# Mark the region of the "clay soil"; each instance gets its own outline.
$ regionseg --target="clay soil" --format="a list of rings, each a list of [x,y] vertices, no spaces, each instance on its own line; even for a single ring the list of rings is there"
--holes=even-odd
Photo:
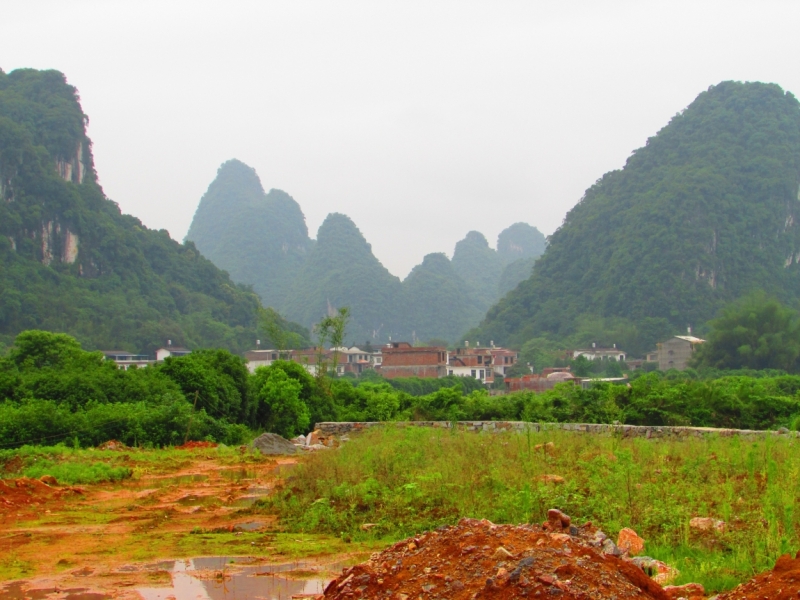
[[[778,560],[773,570],[759,575],[733,590],[718,596],[718,600],[787,600],[800,598],[800,552],[794,559],[788,554],[781,556]]]
[[[638,567],[615,556],[605,555],[586,542],[592,531],[577,529],[573,535],[549,532],[538,526],[495,525],[487,521],[463,519],[456,526],[445,528],[399,543],[372,557],[370,561],[346,570],[326,588],[325,599],[338,600],[353,598],[390,598],[394,599],[441,598],[455,599],[490,598],[501,599],[558,597],[567,600],[588,600],[600,598],[669,600],[670,596]]]
[[[74,486],[49,485],[38,480],[23,478],[0,480],[0,597],[7,597],[16,581],[25,581],[23,588],[60,589],[86,589],[115,598],[139,598],[133,588],[143,585],[169,584],[169,574],[162,572],[127,570],[124,565],[168,558],[178,558],[202,555],[268,554],[270,537],[274,524],[270,516],[247,514],[247,506],[259,496],[266,495],[297,460],[293,458],[266,459],[242,465],[225,464],[204,447],[187,450],[177,469],[167,474],[143,475],[123,483]],[[198,535],[204,532],[225,532],[225,535]],[[130,466],[137,465],[132,454]]]

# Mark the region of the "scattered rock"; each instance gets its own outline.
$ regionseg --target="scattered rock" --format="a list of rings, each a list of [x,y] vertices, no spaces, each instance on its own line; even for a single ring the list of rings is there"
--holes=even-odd
[[[315,430],[310,432],[306,438],[306,445],[311,446],[321,443],[321,435],[322,435],[320,430]]]
[[[546,474],[538,477],[538,480],[545,483],[549,483],[557,485],[565,484],[565,480],[563,477],[553,474]]]
[[[696,517],[691,519],[689,524],[690,528],[699,531],[709,531],[714,530],[720,533],[725,533],[727,526],[724,521],[707,517]]]
[[[679,575],[679,571],[675,568],[661,561],[646,556],[631,558],[631,562],[640,568],[655,581],[661,585],[665,585],[671,582]]]
[[[293,454],[297,453],[297,447],[289,441],[277,434],[271,433],[263,433],[252,442],[252,447],[258,450],[265,455],[280,455]]]
[[[639,536],[633,529],[627,528],[623,528],[619,533],[618,539],[616,544],[623,552],[627,552],[629,555],[634,556],[642,552],[644,548],[645,540]]]
[[[513,554],[503,547],[501,546],[494,551],[493,557],[497,560],[504,560],[513,557]]]
[[[360,526],[360,530],[363,531],[368,531],[372,529],[378,525],[374,523],[365,523]]]
[[[680,586],[676,586],[668,585],[664,587],[664,591],[671,600],[677,600],[681,598],[686,598],[689,600],[700,600],[705,598],[705,591],[703,586],[698,583],[688,583]]]
[[[54,486],[58,485],[58,483],[55,477],[51,475],[44,475],[39,478],[39,482],[40,481],[45,484],[50,486]]]
[[[305,436],[303,435],[299,435],[297,436],[291,440],[292,443],[299,446],[305,446],[307,441]]]
[[[549,509],[547,513],[548,519],[546,526],[552,530],[558,531],[569,528],[571,523],[571,518],[560,510],[556,509]]]
[[[543,444],[538,444],[534,446],[534,451],[541,451],[546,454],[553,455],[555,452],[555,444],[552,442],[548,442]]]

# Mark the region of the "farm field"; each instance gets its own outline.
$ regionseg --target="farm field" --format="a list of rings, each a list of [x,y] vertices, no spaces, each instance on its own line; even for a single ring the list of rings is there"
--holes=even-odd
[[[558,508],[586,531],[601,529],[614,541],[622,528],[633,528],[645,541],[641,553],[671,566],[671,584],[702,583],[708,595],[731,589],[774,566],[779,556],[798,551],[797,502],[800,472],[797,438],[780,436],[757,440],[714,437],[677,441],[615,438],[558,431],[481,434],[389,426],[362,433],[337,449],[296,457],[269,458],[235,448],[200,447],[167,450],[34,448],[3,452],[0,456],[4,477],[0,482],[0,598],[55,597],[71,589],[71,600],[200,598],[289,598],[298,594],[321,594],[325,583],[378,550],[390,549],[397,540],[457,524],[464,518],[535,526],[548,520],[548,509]],[[694,517],[710,518],[717,526],[703,531],[689,524]],[[59,485],[47,486],[37,481],[43,475],[55,476]]]

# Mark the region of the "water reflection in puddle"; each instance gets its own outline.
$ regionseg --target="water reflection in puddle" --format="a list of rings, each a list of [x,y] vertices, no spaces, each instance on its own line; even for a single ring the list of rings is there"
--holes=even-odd
[[[231,600],[286,600],[294,595],[311,594],[322,594],[325,586],[330,579],[328,573],[339,571],[344,563],[334,563],[325,565],[309,562],[299,562],[277,565],[247,565],[253,562],[253,558],[205,557],[159,564],[160,568],[171,572],[173,587],[141,588],[137,590],[144,600]]]
[[[52,588],[30,589],[23,589],[25,582],[15,582],[0,590],[0,597],[4,600],[45,600],[51,598],[57,598],[65,600],[108,600],[112,597],[106,594],[91,592],[86,592],[86,588],[70,588],[64,589]]]

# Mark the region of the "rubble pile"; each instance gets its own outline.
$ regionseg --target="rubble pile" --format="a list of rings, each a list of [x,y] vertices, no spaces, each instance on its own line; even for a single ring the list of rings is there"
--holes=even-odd
[[[397,543],[383,552],[374,554],[369,561],[347,569],[326,587],[324,599],[368,598],[393,600],[499,598],[505,599],[558,597],[564,600],[587,600],[601,598],[670,600],[681,596],[666,591],[609,538],[590,523],[579,526],[572,525],[570,517],[560,511],[551,509],[546,523],[539,525],[496,525],[486,520],[462,519],[457,525],[446,527]],[[640,549],[639,538],[629,530],[622,539],[629,550]]]

